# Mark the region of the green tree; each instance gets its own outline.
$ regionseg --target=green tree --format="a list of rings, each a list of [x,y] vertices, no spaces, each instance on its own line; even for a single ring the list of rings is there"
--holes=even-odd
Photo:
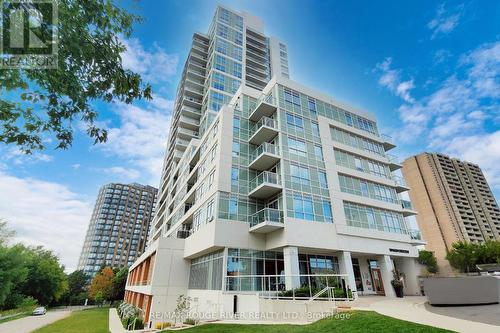
[[[0,309],[5,309],[17,307],[18,304],[22,302],[23,297],[17,289],[17,286],[25,281],[28,275],[28,269],[25,262],[26,256],[26,250],[24,246],[20,245],[15,245],[10,247],[0,244]]]
[[[111,291],[110,294],[110,300],[123,300],[124,296],[126,283],[128,274],[128,269],[129,268],[125,267],[117,271],[112,281]]]
[[[47,250],[40,246],[28,248],[25,262],[28,272],[26,280],[18,287],[21,294],[37,299],[40,304],[47,305],[53,301],[57,301],[67,290],[68,284],[64,268],[59,262],[58,257],[51,251]]]
[[[68,284],[68,289],[65,295],[64,300],[66,304],[73,305],[82,305],[87,297],[88,297],[87,293],[87,289],[89,282],[89,278],[87,274],[82,270],[78,270],[71,273],[67,276]]]
[[[419,252],[419,256],[418,260],[420,264],[425,265],[428,272],[434,274],[438,272],[438,267],[436,257],[435,257],[433,252],[432,251],[420,250]]]
[[[478,257],[479,252],[479,245],[471,243],[459,241],[452,244],[452,248],[447,254],[446,258],[449,262],[451,266],[463,272],[473,272],[477,271],[476,265]]]
[[[25,153],[44,148],[44,136],[49,134],[54,135],[57,142],[57,148],[69,148],[72,143],[74,122],[82,122],[86,127],[87,134],[97,143],[106,141],[107,135],[106,130],[95,125],[99,114],[92,104],[98,102],[108,103],[118,101],[129,103],[142,98],[151,99],[151,86],[142,82],[140,75],[124,68],[122,64],[121,54],[125,51],[125,46],[120,41],[121,36],[127,39],[131,35],[134,24],[141,21],[140,17],[130,13],[114,4],[113,0],[56,0],[58,8],[58,21],[55,26],[47,24],[40,27],[38,33],[49,36],[56,27],[58,34],[58,68],[42,70],[30,69],[0,69],[0,142],[18,145]],[[11,26],[3,26],[5,36]],[[26,8],[34,5],[30,2],[24,2]],[[3,15],[8,15],[9,11],[4,9]]]
[[[97,303],[100,300],[109,300],[111,295],[111,291],[114,274],[113,270],[109,267],[106,267],[96,274],[91,283],[89,290],[89,296],[93,298]]]
[[[485,264],[500,263],[500,241],[492,241],[490,240],[478,247],[477,254],[477,264]]]

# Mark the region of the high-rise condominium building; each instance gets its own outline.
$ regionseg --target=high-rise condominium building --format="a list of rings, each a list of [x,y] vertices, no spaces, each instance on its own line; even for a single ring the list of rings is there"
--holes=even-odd
[[[79,261],[78,268],[93,277],[103,266],[120,267],[128,267],[144,252],[146,245],[156,199],[157,189],[153,187],[135,183],[129,184],[110,183],[101,187],[94,208],[87,231]]]
[[[477,165],[440,154],[432,153],[423,153],[406,159],[403,164],[403,174],[411,189],[409,193],[412,202],[418,213],[417,222],[427,243],[426,248],[435,252],[442,275],[448,275],[452,273],[451,267],[445,258],[453,243],[457,241],[463,241],[479,243],[489,240],[500,240],[500,210],[481,170]]]
[[[264,299],[265,295],[279,296],[282,291],[302,287],[309,289],[309,298],[319,291],[325,292],[334,287],[348,289],[348,295],[374,294],[393,295],[392,283],[394,265],[405,274],[405,293],[418,294],[415,244],[423,244],[418,234],[408,229],[406,217],[415,214],[409,202],[401,200],[399,193],[409,190],[393,173],[402,166],[385,152],[395,147],[388,137],[380,135],[374,117],[288,79],[287,48],[285,44],[265,35],[260,21],[251,15],[218,7],[207,36],[196,32],[179,89],[150,241],[145,253],[131,266],[126,289],[125,301],[143,308],[148,325],[173,318],[157,318],[148,314],[164,314],[175,309],[177,297],[182,293],[192,298],[192,310],[217,316],[229,313],[267,312],[275,300]],[[197,87],[197,97],[187,87]],[[195,77],[199,83],[190,83]]]

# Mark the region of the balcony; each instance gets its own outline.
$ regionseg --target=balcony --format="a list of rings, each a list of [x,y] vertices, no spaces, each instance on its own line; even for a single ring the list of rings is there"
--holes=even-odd
[[[412,205],[410,201],[405,200],[401,200],[401,205],[403,210],[402,212],[404,217],[408,216],[415,215],[418,213],[415,211],[414,212]]]
[[[395,189],[397,193],[405,192],[406,191],[410,190],[410,189],[407,185],[403,177],[398,176],[394,176],[392,177],[396,185]]]
[[[284,228],[283,217],[282,211],[277,209],[265,208],[252,215],[249,232],[258,233],[263,233],[263,234],[272,232],[276,230]]]
[[[270,94],[259,99],[255,108],[251,114],[250,115],[249,119],[253,121],[257,121],[263,117],[269,117],[276,112],[277,108],[276,103],[274,99]]]
[[[264,171],[250,181],[250,191],[248,195],[251,197],[259,199],[265,199],[269,198],[282,190],[282,187],[280,183],[278,174],[268,171]]]
[[[402,168],[402,166],[395,155],[390,154],[386,154],[387,159],[388,157],[389,163],[389,167],[390,171],[394,171]]]
[[[198,133],[199,132],[188,129],[182,127],[178,127],[177,133],[179,137],[185,139],[185,140],[189,140],[193,138],[198,138]]]
[[[252,130],[253,134],[250,139],[249,142],[256,145],[260,145],[264,142],[268,142],[275,137],[278,133],[277,124],[273,119],[266,117],[262,117],[254,126]]]
[[[381,134],[380,137],[383,141],[383,145],[385,150],[386,151],[390,150],[396,147],[396,145],[394,144],[391,136],[385,134]]]
[[[270,143],[265,142],[255,149],[255,151],[251,154],[252,158],[248,168],[252,168],[251,169],[263,171],[268,169],[275,165],[280,159],[278,146]]]
[[[199,127],[199,123],[200,123],[198,119],[191,118],[183,115],[181,115],[179,119],[179,125],[186,128],[193,130],[197,130]]]

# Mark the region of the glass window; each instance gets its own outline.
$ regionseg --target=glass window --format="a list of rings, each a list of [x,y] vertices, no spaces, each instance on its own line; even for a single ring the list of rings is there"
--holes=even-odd
[[[288,137],[288,143],[289,149],[291,152],[300,156],[306,157],[307,155],[306,145],[304,141],[299,140]]]
[[[300,107],[301,105],[300,101],[300,97],[299,93],[286,88],[284,89],[285,101],[288,102]]]
[[[241,121],[239,117],[235,116],[233,120],[233,132],[238,133],[240,130]]]
[[[304,185],[310,185],[310,178],[309,169],[307,168],[292,164],[291,166],[290,164],[291,173],[291,177],[293,182]]]
[[[323,188],[328,188],[327,177],[325,172],[323,171],[318,171],[318,175],[320,186]]]
[[[231,198],[229,201],[229,213],[233,215],[237,215],[238,213],[238,203],[237,199]]]
[[[313,122],[312,121],[311,126],[313,135],[317,137],[320,137],[319,129],[319,125],[317,123]]]
[[[240,154],[240,143],[235,141],[233,141],[232,148],[232,154],[234,157],[238,157]]]
[[[353,126],[353,121],[352,116],[351,114],[346,112],[345,115],[345,117],[347,125],[352,126]]]
[[[232,167],[231,172],[231,184],[235,186],[239,185],[238,184],[239,176],[239,172],[238,168],[234,167]]]
[[[299,196],[295,196],[294,199],[294,214],[295,218],[303,219],[308,220],[314,221],[314,212],[312,200],[308,198],[303,198]]]
[[[319,160],[323,161],[323,155],[321,146],[316,146],[316,145],[314,146],[316,158]]]
[[[333,218],[332,213],[331,206],[330,202],[327,201],[323,201],[322,208],[323,206],[323,214],[326,222],[333,222]]]
[[[299,130],[303,130],[303,121],[302,117],[294,115],[290,113],[288,113],[286,114],[287,118],[287,124]]]
[[[308,105],[310,112],[314,113],[315,115],[316,111],[316,103],[314,99],[309,98],[308,101]]]

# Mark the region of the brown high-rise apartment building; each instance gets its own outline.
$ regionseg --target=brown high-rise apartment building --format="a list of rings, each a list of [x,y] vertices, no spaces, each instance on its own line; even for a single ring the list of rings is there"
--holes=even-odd
[[[409,193],[413,205],[418,214],[416,218],[423,237],[427,242],[426,249],[435,252],[442,275],[452,274],[451,268],[445,257],[452,244],[457,241],[463,241],[479,243],[489,240],[500,240],[500,210],[481,170],[477,165],[441,154],[431,153],[423,153],[404,160],[402,173],[411,189]]]
[[[157,189],[153,187],[136,183],[128,184],[111,183],[101,187],[96,202],[90,221],[80,258],[78,268],[93,276],[98,272],[103,265],[114,267],[128,267],[143,253],[145,248],[155,205]]]

